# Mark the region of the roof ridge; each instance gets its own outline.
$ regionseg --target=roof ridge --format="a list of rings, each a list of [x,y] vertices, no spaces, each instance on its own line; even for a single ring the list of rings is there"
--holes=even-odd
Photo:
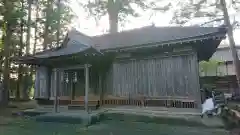
[[[88,37],[92,37],[79,31],[75,29],[73,29],[69,32],[75,32],[77,34]]]
[[[91,36],[92,38],[106,36],[111,35],[115,35],[124,33],[131,32],[139,30],[141,30],[149,28],[159,28],[153,25],[149,25],[147,26],[136,28],[125,30],[113,33],[107,33],[99,35]]]
[[[149,25],[147,26],[142,27],[138,28],[137,28],[126,30],[120,32],[114,33],[108,33],[100,35],[92,36],[89,37],[93,38],[97,37],[97,38],[105,36],[111,36],[118,35],[123,33],[127,33],[139,31],[143,31],[145,29],[156,29],[154,30],[158,29],[171,28],[169,29],[180,28],[184,29],[189,28],[206,28],[204,29],[211,28],[216,28],[220,29],[224,28],[224,29],[226,28],[221,26],[215,27],[208,27],[192,26],[166,26],[162,27],[161,25],[161,27],[157,27],[153,25]],[[209,34],[211,34],[210,32]]]

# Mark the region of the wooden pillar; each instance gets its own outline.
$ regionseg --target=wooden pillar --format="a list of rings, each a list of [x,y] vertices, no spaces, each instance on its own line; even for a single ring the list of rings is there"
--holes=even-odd
[[[227,61],[223,62],[225,63],[226,71],[225,77],[226,76],[228,76],[228,65]]]
[[[52,82],[51,77],[52,73],[52,69],[48,68],[47,71],[47,85],[48,97],[49,101],[51,97],[51,89],[52,91],[51,86],[51,80]]]
[[[202,104],[201,99],[202,101],[201,97],[202,99],[201,95],[200,80],[199,70],[199,66],[196,52],[194,55],[195,66],[196,78],[197,79],[196,84],[196,89],[195,96],[196,100],[195,98],[196,102],[196,106],[195,107],[200,110],[202,109],[202,105],[200,104]]]
[[[89,65],[87,64],[84,65],[85,69],[85,96],[84,100],[85,106],[85,110],[88,111],[88,99],[89,85]]]
[[[102,107],[103,103],[103,97],[104,93],[103,93],[102,80],[102,73],[100,73],[99,76],[99,84],[100,98],[100,104]]]
[[[54,111],[56,114],[59,110],[58,111],[59,105],[58,99],[59,97],[59,71],[56,69],[53,70],[54,72],[53,71],[54,75],[54,84],[55,82],[54,86],[55,85],[54,89],[55,93],[54,107]]]

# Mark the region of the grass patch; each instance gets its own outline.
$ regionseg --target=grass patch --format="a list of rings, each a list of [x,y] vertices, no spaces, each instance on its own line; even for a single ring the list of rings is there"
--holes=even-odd
[[[59,123],[41,122],[37,122],[30,119],[23,119],[21,120],[17,120],[4,126],[0,127],[0,134],[7,135],[147,135],[145,134],[154,135],[210,135],[227,135],[229,132],[219,129],[211,129],[199,127],[194,127],[182,126],[163,124],[150,123],[140,122],[125,121],[111,120],[106,120],[97,124],[87,127],[80,124],[71,124]]]
[[[16,120],[22,119],[18,117],[11,115],[15,112],[18,112],[24,110],[32,108],[35,108],[36,106],[36,105],[35,101],[29,101],[27,102],[10,102],[7,108],[3,108],[3,110],[1,107],[0,116],[0,125],[6,125],[6,124]]]
[[[164,124],[176,126],[181,126],[196,127],[213,128],[205,125],[199,120],[200,118],[196,120],[196,118],[190,118],[192,119],[186,118],[176,118],[166,117],[156,116],[158,117],[152,116],[146,116],[133,114],[129,114],[113,113],[104,113],[101,119],[104,121],[109,120],[119,121],[128,122],[138,122],[149,123],[160,124]]]
[[[77,135],[77,130],[78,128],[82,128],[81,125],[69,124],[58,123],[42,122],[37,122],[31,119],[22,119],[20,120],[16,120],[4,126],[0,127],[1,133],[1,134],[8,135]]]

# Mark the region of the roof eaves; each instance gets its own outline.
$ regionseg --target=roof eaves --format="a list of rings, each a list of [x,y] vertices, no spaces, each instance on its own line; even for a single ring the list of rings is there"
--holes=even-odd
[[[58,55],[54,54],[54,52],[53,52],[48,55],[43,55],[34,57],[34,58],[39,59],[41,59],[54,58],[62,56],[66,56],[78,54],[87,52],[89,50],[95,50],[96,52],[97,53],[101,55],[103,55],[103,53],[91,46],[92,47],[84,48],[82,51],[70,54],[66,54]]]
[[[145,44],[132,46],[126,47],[122,47],[106,49],[103,49],[103,52],[113,52],[133,50],[143,48],[149,48],[163,46],[168,45],[177,44],[181,43],[180,44],[184,43],[195,42],[200,40],[204,40],[212,38],[219,40],[221,40],[226,37],[224,36],[227,34],[220,32],[216,32],[212,33],[211,33],[203,35],[192,37],[185,38],[181,39],[177,39],[169,41],[159,42],[152,43],[148,43],[148,45]],[[214,34],[214,36],[212,35]]]

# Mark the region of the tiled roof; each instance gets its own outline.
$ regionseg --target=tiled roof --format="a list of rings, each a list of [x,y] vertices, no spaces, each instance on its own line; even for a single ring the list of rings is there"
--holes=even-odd
[[[172,41],[176,41],[184,39],[194,38],[195,37],[202,36],[215,33],[220,32],[220,28],[218,27],[199,27],[195,26],[189,27],[159,27],[150,26],[142,28],[136,29],[135,29],[112,34],[108,34],[92,37],[93,40],[96,47],[100,49],[100,50],[105,49],[119,48],[132,46],[139,45],[145,45],[153,43],[158,43]]]
[[[91,38],[75,30],[71,30],[67,35],[66,40],[68,40],[64,43],[67,44],[62,46],[63,47],[56,48],[56,50],[48,51],[45,52],[47,53],[41,53],[41,52],[35,55],[35,57],[40,58],[54,57],[58,56],[74,54],[83,52],[89,49],[93,49],[97,52],[94,53],[100,53],[99,50],[94,48],[93,46],[93,42]]]
[[[226,33],[226,28],[222,27],[199,27],[195,26],[187,27],[161,27],[150,26],[126,31],[116,33],[90,37],[79,32],[75,30],[69,31],[66,38],[67,42],[63,43],[63,47],[59,48],[54,51],[48,51],[41,53],[36,54],[34,57],[37,58],[44,58],[57,56],[64,55],[75,54],[80,52],[88,48],[94,48],[97,52],[106,50],[110,49],[114,49],[143,46],[146,46],[150,44],[160,44],[167,43],[171,44],[172,42],[176,43],[177,42],[182,42],[183,40],[187,40],[192,39],[197,40],[201,37],[208,38],[212,38],[217,36],[224,37]],[[211,52],[211,56],[212,54],[214,52]]]

